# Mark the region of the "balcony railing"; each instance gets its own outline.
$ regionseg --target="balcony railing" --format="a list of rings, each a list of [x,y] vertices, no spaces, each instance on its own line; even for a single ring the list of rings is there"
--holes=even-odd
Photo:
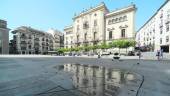
[[[160,28],[164,26],[163,25],[161,22],[159,25]]]
[[[84,40],[83,43],[88,43],[89,41],[88,40]]]
[[[26,41],[21,41],[20,45],[22,46],[26,46],[27,45]]]
[[[24,35],[25,36],[21,35],[20,38],[22,39],[26,39],[28,38]]]
[[[34,41],[39,41],[39,38],[35,38]]]
[[[166,25],[168,23],[170,23],[170,18],[167,18],[165,21]]]

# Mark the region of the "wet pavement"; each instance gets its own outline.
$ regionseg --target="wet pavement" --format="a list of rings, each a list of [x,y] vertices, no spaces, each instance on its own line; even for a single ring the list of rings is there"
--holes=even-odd
[[[155,61],[140,61],[140,65],[136,65],[138,61],[132,60],[112,61],[109,59],[96,59],[74,58],[0,58],[0,96],[170,96],[170,84],[169,79],[170,81],[169,61],[160,61],[157,65]],[[143,76],[146,78],[142,86],[141,85],[143,80]],[[139,92],[139,95],[136,94]]]

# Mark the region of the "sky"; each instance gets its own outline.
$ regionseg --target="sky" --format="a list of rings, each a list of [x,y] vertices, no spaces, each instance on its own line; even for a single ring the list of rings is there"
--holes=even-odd
[[[156,11],[166,0],[0,0],[0,19],[6,20],[8,24],[8,28],[12,30],[20,26],[29,26],[33,28],[41,30],[46,31],[51,28],[56,29],[57,29],[63,32],[64,27],[72,24],[72,19],[75,13],[77,14],[81,12],[86,9],[89,9],[90,7],[94,7],[98,5],[102,2],[104,2],[107,7],[110,11],[128,6],[132,3],[136,5],[137,9],[136,14],[136,31],[153,15]],[[12,38],[12,36],[10,33],[10,38]]]

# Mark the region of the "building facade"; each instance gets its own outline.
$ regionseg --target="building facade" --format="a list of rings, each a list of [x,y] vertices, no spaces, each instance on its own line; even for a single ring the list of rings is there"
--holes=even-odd
[[[170,43],[169,39],[170,35],[170,6],[169,8],[170,4],[170,0],[167,0],[157,11],[144,25],[140,28],[136,35],[136,40],[137,44],[136,46],[141,48],[142,49],[146,51],[155,51],[163,49],[164,52],[169,52],[170,48]]]
[[[79,14],[74,16],[73,19],[73,23],[71,29],[67,29],[69,28],[67,27],[64,29],[65,33],[65,48],[69,48],[67,44],[68,42],[69,46],[75,47],[93,45],[98,45],[106,41],[106,43],[108,43],[113,40],[118,39],[134,39],[135,35],[135,13],[136,9],[135,5],[131,5],[127,7],[123,8],[110,12],[107,8],[104,3],[102,3],[97,6],[88,10],[84,11]],[[68,30],[69,30],[73,31],[69,34],[68,35]],[[72,39],[69,39],[67,38],[71,36],[72,38]],[[72,43],[70,43],[69,44],[70,40],[71,40]]]
[[[59,46],[57,46],[58,42],[60,42],[60,41],[57,36],[56,34],[58,33],[54,32],[53,33],[53,34],[42,31],[35,29],[34,29],[30,27],[23,26],[19,27],[12,31],[13,35],[14,33],[14,38],[13,43],[14,43],[16,44],[12,44],[16,46],[17,53],[20,54],[47,54],[49,50],[50,51],[52,51],[56,49],[54,48],[60,47],[60,43]]]
[[[49,29],[51,30],[46,31],[53,36],[53,49],[55,50],[61,48],[65,47],[64,46],[64,34],[58,30],[54,29]]]
[[[67,48],[72,48],[74,46],[73,43],[73,26],[67,26],[69,27],[65,27],[64,32],[64,47]]]
[[[7,21],[3,20],[0,20],[0,54],[8,54],[9,52],[9,30],[11,30],[7,28]]]
[[[106,41],[109,42],[110,42],[117,39],[134,39],[135,37],[135,11],[136,9],[134,5],[130,6],[129,6],[125,8],[116,10],[107,14],[106,14],[105,18],[106,16],[106,31],[105,29],[106,35]]]

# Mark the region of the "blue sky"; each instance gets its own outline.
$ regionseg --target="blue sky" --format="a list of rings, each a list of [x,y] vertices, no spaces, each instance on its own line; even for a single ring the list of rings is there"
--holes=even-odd
[[[22,25],[29,26],[33,27],[34,28],[46,31],[50,28],[59,29],[57,30],[63,31],[63,28],[68,25],[72,24],[72,17],[73,17],[75,13],[80,13],[83,9],[87,9],[91,7],[92,6],[93,7],[103,2],[106,4],[107,8],[111,11],[116,9],[117,8],[121,8],[130,5],[132,1],[136,5],[138,9],[136,13],[136,30],[137,30],[153,15],[156,11],[165,1],[166,0],[0,0],[0,19],[2,19],[7,20],[9,29],[13,29]]]

